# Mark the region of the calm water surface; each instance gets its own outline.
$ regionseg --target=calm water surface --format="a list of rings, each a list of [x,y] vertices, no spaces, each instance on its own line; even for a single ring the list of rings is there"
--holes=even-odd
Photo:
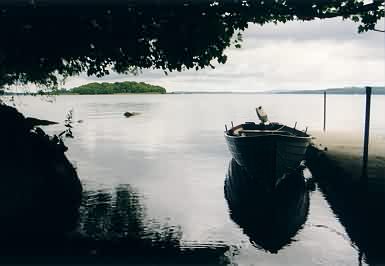
[[[308,126],[311,133],[322,129],[323,102],[322,95],[229,95],[119,95],[97,96],[57,96],[53,104],[36,97],[21,97],[16,100],[21,111],[27,115],[62,122],[70,109],[74,109],[74,120],[84,120],[74,124],[73,131],[75,138],[66,140],[69,150],[66,154],[76,167],[85,189],[79,231],[96,239],[119,239],[134,235],[138,245],[142,242],[175,247],[179,250],[200,250],[219,251],[220,262],[248,265],[358,265],[360,260],[359,249],[348,233],[349,229],[340,222],[339,214],[332,210],[331,202],[318,186],[314,191],[294,191],[293,204],[287,208],[298,216],[296,228],[288,236],[282,235],[283,246],[271,250],[257,232],[264,231],[259,222],[266,220],[263,205],[272,198],[252,197],[259,191],[251,189],[249,183],[237,184],[236,172],[231,172],[231,156],[226,147],[223,134],[225,124],[256,120],[254,108],[262,104],[272,120],[292,125],[298,120],[297,128],[304,129]],[[328,101],[328,128],[362,135],[364,96],[329,96]],[[372,133],[384,137],[385,127],[381,117],[385,110],[385,97],[373,96]],[[242,206],[253,206],[249,210],[253,217],[237,220],[237,213],[242,213]],[[65,128],[62,123],[44,128],[50,133],[57,133]],[[125,111],[139,111],[140,115],[129,118],[122,116]],[[249,202],[241,206],[231,203],[242,197]]]

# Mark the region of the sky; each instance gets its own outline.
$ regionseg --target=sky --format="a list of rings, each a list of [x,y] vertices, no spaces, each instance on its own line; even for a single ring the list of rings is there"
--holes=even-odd
[[[154,70],[145,70],[137,76],[131,75],[121,75],[114,73],[102,78],[90,77],[83,75],[67,79],[64,87],[69,88],[92,82],[140,81],[165,87],[168,92],[179,91],[243,91],[250,92],[257,91],[336,88],[352,86],[385,86],[385,34],[380,32],[357,33],[358,24],[338,18],[323,20],[318,20],[307,22],[292,22],[277,25],[271,24],[262,26],[251,24],[243,34],[242,48],[229,48],[224,53],[229,56],[226,64],[215,64],[216,69],[195,70],[171,73],[167,77],[162,71]],[[378,24],[378,29],[384,29],[384,21]]]

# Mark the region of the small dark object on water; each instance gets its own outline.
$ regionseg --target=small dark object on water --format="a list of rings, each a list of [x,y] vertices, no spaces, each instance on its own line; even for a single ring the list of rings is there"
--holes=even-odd
[[[83,123],[85,121],[82,120],[78,120],[77,123]]]
[[[126,112],[125,111],[124,116],[128,118],[129,117],[134,116],[139,114],[140,113],[132,112]]]
[[[324,151],[328,151],[328,148],[326,147],[325,146]]]

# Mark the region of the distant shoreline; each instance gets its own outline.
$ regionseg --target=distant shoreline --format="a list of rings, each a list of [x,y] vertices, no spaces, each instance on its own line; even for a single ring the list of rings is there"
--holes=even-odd
[[[86,94],[74,93],[56,94],[50,94],[48,95],[57,96],[64,96],[68,95],[75,96],[85,96],[98,95],[102,96],[111,95],[164,95],[169,93],[165,93],[149,92],[148,93],[144,92],[141,93],[139,92],[136,93],[114,93],[96,94]]]
[[[43,95],[56,96],[97,96],[120,95],[322,95],[324,91],[317,93],[311,93],[289,92],[232,92],[221,92],[217,93],[207,92],[202,92],[180,93],[122,93],[100,94],[77,94],[73,93],[59,94],[45,94]],[[0,96],[40,96],[40,94],[34,93],[6,93]],[[327,93],[327,95],[337,95],[344,96],[365,95],[365,93]],[[385,96],[385,93],[372,93],[373,96]]]
[[[161,94],[174,95],[187,95],[192,94],[209,95],[230,95],[228,94],[235,95],[235,94],[239,95],[243,94],[248,95],[268,95],[281,94],[304,95],[319,95],[324,94],[325,90],[328,95],[365,95],[365,88],[361,87],[341,88],[337,88],[321,90],[300,90],[280,91],[276,90],[259,92],[255,91],[181,91],[167,92],[164,88],[156,86],[149,85],[149,91],[146,91],[146,87],[141,90],[136,88],[135,89],[136,91],[128,92],[120,92],[117,90],[113,91],[98,89],[90,91],[82,90],[81,89],[81,93],[69,91],[69,90],[64,91],[64,90],[40,93],[18,93],[2,91],[4,92],[0,95],[6,96],[41,95],[51,95],[55,96],[64,95],[134,95],[157,95]],[[385,95],[385,87],[376,87],[372,86],[372,95]],[[144,86],[148,86],[148,84],[144,84]],[[139,85],[143,86],[143,83]],[[134,89],[130,88],[131,90],[135,90]],[[96,91],[97,93],[93,93]]]
[[[271,94],[286,94],[309,95],[317,95],[322,94],[326,91],[327,94],[332,95],[362,95],[366,94],[365,88],[361,87],[351,87],[349,88],[332,88],[321,90],[293,90],[283,91],[275,90],[271,91],[253,92],[237,92],[233,91],[225,92],[227,91],[208,92],[204,91],[192,92],[187,91],[177,92],[171,92],[167,94]],[[372,95],[385,95],[385,87],[380,87],[372,86]]]
[[[99,94],[89,94],[69,93],[65,93],[61,94],[49,93],[44,94],[34,93],[5,93],[1,95],[0,96],[43,96],[41,95],[50,96],[98,96],[117,95],[165,95],[170,93],[158,93],[152,92],[154,93],[119,93]]]

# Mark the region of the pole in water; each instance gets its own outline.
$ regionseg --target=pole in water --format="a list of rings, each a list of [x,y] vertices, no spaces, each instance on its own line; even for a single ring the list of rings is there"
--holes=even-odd
[[[228,131],[227,126],[225,123],[225,131],[227,132]]]
[[[233,122],[232,120],[231,123],[232,129],[234,127]]]
[[[295,129],[297,125],[297,121],[296,121],[294,126],[294,130]]]
[[[324,115],[323,128],[324,133],[326,130],[326,89],[324,92]]]
[[[366,102],[365,121],[364,141],[363,160],[363,168],[362,166],[363,172],[363,177],[367,177],[367,173],[368,155],[369,135],[370,123],[370,112],[371,98],[372,88],[370,87],[366,87]]]

